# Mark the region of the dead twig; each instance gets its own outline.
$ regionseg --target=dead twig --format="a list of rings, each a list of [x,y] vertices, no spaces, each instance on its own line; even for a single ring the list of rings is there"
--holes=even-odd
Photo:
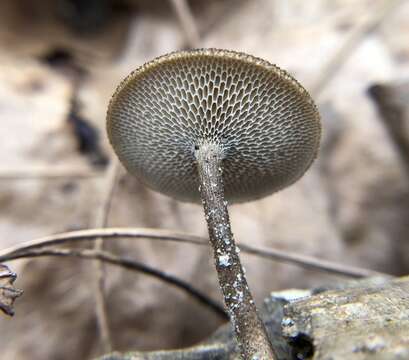
[[[91,259],[96,260],[125,268],[129,270],[133,270],[158,279],[185,292],[202,304],[208,307],[219,316],[226,320],[228,319],[226,312],[224,310],[223,306],[200,291],[196,289],[188,283],[172,275],[131,259],[115,255],[109,252],[96,250],[82,249],[50,249],[32,249],[8,255],[4,257],[5,261],[10,261],[23,258],[29,258],[49,256],[70,257],[75,257],[85,259]]]
[[[99,237],[106,239],[125,238],[134,238],[177,242],[182,243],[186,243],[208,247],[208,239],[199,236],[159,229],[143,228],[106,228],[104,229],[92,229],[61,233],[26,242],[22,244],[16,245],[0,251],[0,261],[4,261],[5,256],[9,256],[24,251],[54,245],[60,245],[68,242],[81,241],[89,241]],[[319,259],[313,257],[270,248],[264,248],[238,243],[243,252],[263,257],[267,259],[293,264],[310,269],[353,278],[361,278],[371,276],[388,275],[371,270],[359,268]]]

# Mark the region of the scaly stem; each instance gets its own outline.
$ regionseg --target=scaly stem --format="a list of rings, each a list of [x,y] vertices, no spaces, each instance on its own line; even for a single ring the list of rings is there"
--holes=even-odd
[[[235,244],[231,230],[227,204],[224,198],[224,191],[222,173],[222,149],[219,144],[203,143],[196,152],[200,183],[200,191],[208,227],[210,242],[213,248],[216,268],[226,307],[232,322],[242,357],[246,360],[258,360],[277,359],[269,342],[266,331],[259,317],[242,268],[238,254],[239,250]]]

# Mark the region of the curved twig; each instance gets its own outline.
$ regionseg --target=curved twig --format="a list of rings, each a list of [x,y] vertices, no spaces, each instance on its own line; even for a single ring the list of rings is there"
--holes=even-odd
[[[29,258],[49,256],[70,257],[77,257],[77,258],[98,260],[107,263],[143,273],[146,275],[151,276],[178,288],[194,298],[202,304],[210,308],[221,317],[227,320],[228,316],[224,310],[223,306],[200,291],[196,289],[188,283],[172,275],[126,257],[118,256],[106,251],[93,250],[87,249],[30,249],[17,252],[2,256],[3,261],[11,261],[23,258]]]
[[[104,229],[92,229],[68,232],[48,236],[16,245],[0,251],[0,261],[4,261],[4,257],[28,250],[53,245],[57,245],[69,242],[94,240],[98,237],[110,239],[117,238],[141,238],[155,240],[170,241],[186,243],[208,247],[208,240],[202,237],[194,235],[166,230],[146,228],[106,228]],[[306,268],[353,278],[361,278],[371,276],[387,275],[375,271],[341,264],[330,261],[318,259],[313,257],[270,248],[264,248],[238,243],[243,252],[282,262],[294,264]]]

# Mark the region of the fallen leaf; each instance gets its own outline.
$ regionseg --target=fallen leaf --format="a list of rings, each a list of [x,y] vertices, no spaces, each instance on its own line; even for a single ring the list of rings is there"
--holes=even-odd
[[[6,315],[13,316],[14,312],[13,305],[16,298],[22,295],[23,291],[13,287],[13,284],[17,276],[14,272],[10,271],[10,270],[6,265],[0,264],[0,310],[4,312]]]

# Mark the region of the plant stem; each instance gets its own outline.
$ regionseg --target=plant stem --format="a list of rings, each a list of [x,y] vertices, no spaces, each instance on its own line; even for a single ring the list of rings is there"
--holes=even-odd
[[[224,190],[222,172],[222,166],[223,150],[220,145],[211,143],[203,143],[196,152],[196,156],[200,181],[200,191],[208,227],[210,242],[214,252],[215,264],[221,289],[224,296],[224,301],[233,326],[243,359],[250,360],[258,360],[277,359],[269,342],[266,331],[257,313],[253,298],[249,289],[239,257],[239,250],[234,241],[231,229],[227,205],[224,196]]]

